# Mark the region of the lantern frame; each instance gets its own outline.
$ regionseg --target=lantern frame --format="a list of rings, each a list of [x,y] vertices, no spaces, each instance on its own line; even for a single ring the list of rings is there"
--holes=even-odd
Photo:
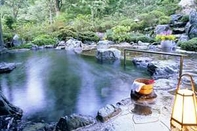
[[[195,91],[194,86],[194,82],[192,76],[188,74],[184,74],[180,76],[177,87],[175,95],[174,103],[173,105],[172,112],[171,116],[170,123],[171,128],[177,128],[177,125],[179,129],[182,130],[189,127],[193,126],[196,127],[197,125],[197,107]],[[184,119],[185,116],[184,113],[188,113],[183,111],[186,109],[184,106],[189,103],[185,103],[184,100],[189,98],[193,100],[192,102],[192,106],[194,107],[188,107],[186,108],[191,109],[195,113],[191,116],[195,115],[194,122],[192,123],[186,123],[184,122],[186,118]],[[191,86],[192,90],[180,89],[181,80],[183,76],[187,76],[190,77],[191,82]],[[181,121],[176,119],[180,119],[175,117],[177,117],[177,115],[175,112],[175,109],[177,109],[177,107],[174,107],[178,105],[178,104],[182,106],[182,107],[179,108],[181,110],[181,114],[179,114],[183,116],[180,116],[181,120]],[[182,102],[178,101],[181,97],[182,98]],[[193,109],[191,108],[195,108]],[[186,92],[188,93],[185,93]]]

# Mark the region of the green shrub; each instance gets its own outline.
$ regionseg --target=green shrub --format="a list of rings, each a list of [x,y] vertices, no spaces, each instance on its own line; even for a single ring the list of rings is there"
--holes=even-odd
[[[112,40],[115,41],[119,42],[128,41],[130,40],[130,35],[129,30],[130,32],[130,26],[123,26],[119,25],[112,28],[111,36],[109,36],[109,40],[112,36]],[[108,35],[107,38],[108,40]]]
[[[98,21],[96,22],[93,30],[99,32],[104,32],[109,29],[113,28],[115,25],[115,24],[112,20],[108,20],[106,21]]]
[[[77,38],[78,34],[76,30],[71,27],[67,26],[63,27],[60,27],[60,28],[56,33],[59,40],[66,40],[72,37],[75,38]]]
[[[32,43],[37,45],[40,46],[44,45],[55,44],[56,42],[56,40],[50,36],[48,35],[42,34],[44,35],[40,35],[34,38],[32,42]]]
[[[86,41],[84,40],[91,41],[99,41],[99,37],[98,36],[97,37],[95,33],[90,31],[85,31],[87,32],[79,32],[77,37],[76,38],[82,41]]]
[[[141,34],[131,34],[130,42],[131,40],[132,42],[137,43],[139,41],[151,43],[154,42],[154,39],[145,35]]]
[[[144,14],[140,14],[139,17],[140,21],[142,21],[142,24],[144,28],[146,27],[155,26],[158,22],[158,18],[153,15],[154,14],[148,13],[142,13]]]
[[[158,18],[162,16],[164,16],[166,15],[162,12],[158,10],[154,10],[149,13],[151,14],[156,18]]]
[[[12,42],[12,41],[14,34],[15,33],[7,32],[3,32],[3,39],[5,44],[8,43]]]
[[[157,11],[158,10],[162,12],[166,15],[168,16],[176,13],[176,9],[177,11],[180,7],[179,8],[178,4],[172,3],[166,3],[162,5],[157,7]]]
[[[159,18],[159,24],[168,24],[170,21],[170,17],[168,16],[162,16],[160,17]]]
[[[135,23],[133,19],[127,19],[129,18],[125,19],[121,21],[120,21],[119,25],[124,26],[129,26],[133,23]]]
[[[181,49],[189,51],[197,51],[197,38],[192,38],[194,39],[189,39],[191,40],[183,42],[179,42],[178,44],[181,48]]]
[[[181,19],[180,21],[183,22],[188,22],[189,20],[189,15],[184,15]]]

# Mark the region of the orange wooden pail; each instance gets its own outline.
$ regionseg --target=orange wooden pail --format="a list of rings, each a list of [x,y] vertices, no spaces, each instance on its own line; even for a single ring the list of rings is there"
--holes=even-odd
[[[143,85],[138,93],[142,94],[143,95],[147,95],[152,93],[153,89],[153,83],[150,83],[150,79],[143,78],[139,78],[134,80],[136,82],[143,83],[146,85]]]

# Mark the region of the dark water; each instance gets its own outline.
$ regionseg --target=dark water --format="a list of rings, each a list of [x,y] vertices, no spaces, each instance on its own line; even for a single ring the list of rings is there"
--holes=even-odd
[[[125,70],[121,61],[113,64],[107,63],[100,64],[94,57],[78,55],[61,50],[42,50],[40,51],[29,51],[5,54],[6,55],[0,55],[0,62],[13,62],[18,64],[16,69],[14,69],[10,74],[0,74],[0,89],[10,102],[24,110],[24,119],[36,121],[44,120],[49,122],[52,121],[58,121],[60,117],[74,113],[95,116],[98,110],[99,109],[107,104],[111,103],[113,104],[125,98],[128,98],[130,94],[130,87],[134,79],[140,77],[149,77],[146,71],[138,69],[128,62]]]

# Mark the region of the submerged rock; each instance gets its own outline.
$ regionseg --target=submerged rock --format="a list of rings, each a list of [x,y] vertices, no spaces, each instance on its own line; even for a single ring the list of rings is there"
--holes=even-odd
[[[67,116],[60,118],[60,119],[56,126],[56,131],[70,131],[78,128],[87,126],[88,125],[94,124],[96,121],[95,119],[89,116],[85,116],[74,114],[73,115]]]
[[[22,123],[19,128],[18,130],[21,131],[54,131],[55,127],[55,124],[49,124],[42,122],[36,122],[38,123],[32,122],[25,122],[27,123]]]
[[[138,67],[147,68],[148,64],[154,60],[148,57],[135,57],[135,59],[134,57],[132,61],[134,65]]]
[[[12,70],[16,68],[16,64],[14,63],[7,63],[4,62],[0,63],[0,73],[8,73],[12,71]]]
[[[19,108],[11,104],[5,97],[2,93],[1,91],[0,94],[0,116],[3,115],[13,115],[19,118],[21,118],[23,113],[22,109]]]

